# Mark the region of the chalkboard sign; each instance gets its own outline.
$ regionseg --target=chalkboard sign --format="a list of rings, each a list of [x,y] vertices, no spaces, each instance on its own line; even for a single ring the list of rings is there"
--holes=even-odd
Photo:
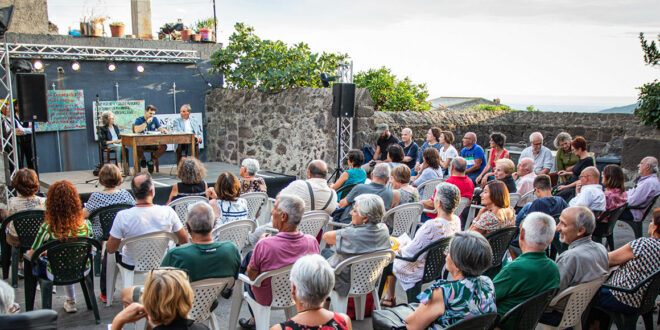
[[[132,133],[132,126],[137,118],[144,115],[145,109],[145,100],[127,100],[125,101],[99,101],[98,104],[99,110],[97,107],[97,102],[93,102],[94,129],[94,136],[95,140],[99,140],[96,131],[96,126],[103,126],[101,115],[104,111],[111,111],[114,115],[115,123],[119,128],[121,133]]]
[[[48,123],[37,123],[34,129],[38,132],[86,129],[85,114],[84,99],[82,90],[49,90],[47,95],[48,97]]]

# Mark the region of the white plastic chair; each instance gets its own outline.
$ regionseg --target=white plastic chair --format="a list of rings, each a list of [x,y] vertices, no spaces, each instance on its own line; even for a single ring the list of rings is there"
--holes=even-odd
[[[213,303],[224,289],[234,285],[234,277],[225,277],[221,278],[211,278],[197,281],[190,283],[194,293],[193,309],[190,312],[189,317],[197,322],[203,323],[208,326],[212,330],[221,329],[219,322],[214,313],[210,309]]]
[[[458,205],[453,214],[459,216],[459,218],[461,214],[465,208],[466,207],[470,204],[471,200],[470,198],[465,197],[461,197]]]
[[[230,241],[234,243],[238,247],[239,253],[247,245],[248,241],[248,235],[255,230],[256,226],[255,222],[252,220],[237,220],[222,225],[217,228],[213,230],[212,235],[215,241],[221,242],[222,241]]]
[[[195,203],[202,201],[208,203],[208,199],[204,197],[200,196],[189,196],[185,197],[181,197],[167,204],[174,209],[182,224],[186,222],[186,214],[187,216],[189,206]]]
[[[409,203],[397,206],[386,212],[382,218],[383,222],[392,228],[391,236],[397,237],[406,232],[411,239],[413,236],[418,224],[419,224],[422,212],[424,208],[422,204],[418,202],[414,203]]]
[[[363,320],[365,311],[366,295],[372,294],[375,307],[380,311],[380,304],[378,294],[378,288],[383,269],[392,262],[395,256],[394,252],[390,250],[383,250],[370,253],[349,258],[341,262],[335,269],[335,278],[347,267],[350,267],[351,275],[351,282],[348,296],[341,296],[334,290],[330,293],[332,310],[338,313],[346,313],[347,310],[348,298],[353,297],[355,302],[356,320]]]
[[[265,210],[266,205],[270,202],[267,194],[263,192],[253,192],[249,193],[246,193],[239,196],[247,201],[248,217],[250,219],[254,219],[260,225],[264,224],[256,220],[258,215],[261,221],[264,214],[268,214]]]
[[[440,178],[441,179],[435,179],[429,180],[423,183],[418,187],[417,188],[418,191],[422,191],[422,193],[420,193],[420,200],[429,200],[432,195],[434,191],[436,186],[440,183],[444,182],[444,179]]]
[[[539,324],[542,329],[565,329],[571,327],[577,330],[582,330],[582,315],[588,306],[594,296],[601,286],[605,278],[604,276],[603,278],[592,281],[567,288],[560,293],[551,301],[549,306],[552,307],[561,301],[568,297],[568,301],[566,302],[561,322],[556,327],[540,323]]]
[[[536,199],[536,194],[535,196],[534,190],[530,190],[530,191],[526,193],[523,195],[522,196],[516,205],[511,204],[515,207],[517,206],[522,207],[526,204],[532,202]]]
[[[240,274],[234,286],[228,329],[236,329],[243,300],[247,301],[254,314],[256,327],[256,330],[268,330],[270,327],[270,314],[271,310],[280,310],[284,308],[286,319],[289,319],[296,314],[295,303],[291,294],[291,285],[289,277],[292,265],[265,272],[261,274],[252,282],[245,274]],[[270,306],[264,306],[260,304],[246,292],[244,292],[244,283],[256,287],[260,287],[263,281],[270,278],[271,280],[271,286],[272,300]]]
[[[521,199],[521,195],[517,193],[511,193],[509,194],[510,204],[509,202],[510,207],[515,207]]]
[[[330,217],[326,212],[322,211],[309,211],[304,213],[300,223],[298,226],[298,230],[304,234],[310,235],[316,238],[318,234],[328,222]]]
[[[135,272],[142,273],[147,272],[160,267],[161,262],[171,243],[177,243],[178,240],[175,234],[168,232],[156,232],[122,240],[117,251],[121,251],[125,246],[132,254],[135,267],[134,270],[129,270],[119,265],[116,261],[115,254],[108,254],[106,280],[107,306],[111,306],[114,294],[116,281],[118,273],[122,273],[123,284],[122,288],[126,288],[133,285]]]
[[[471,204],[470,207],[465,225],[464,229],[462,230],[468,230],[470,227],[471,223],[475,217],[478,211],[485,207],[486,206],[481,205]]]

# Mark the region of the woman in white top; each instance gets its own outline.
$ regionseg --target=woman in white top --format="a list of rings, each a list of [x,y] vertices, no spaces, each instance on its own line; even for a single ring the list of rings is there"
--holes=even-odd
[[[421,173],[410,180],[413,180],[412,184],[414,187],[418,187],[427,181],[434,179],[439,179],[443,178],[443,174],[440,165],[440,161],[439,152],[434,148],[429,148],[423,151],[423,164],[419,173]],[[423,189],[419,191],[421,197],[423,194]]]
[[[452,144],[454,140],[454,134],[450,131],[443,131],[440,136],[439,141],[442,146],[439,151],[440,159],[440,167],[442,168],[445,175],[449,175],[449,169],[452,159],[458,157],[458,153],[456,149]]]
[[[241,191],[241,185],[239,180],[233,173],[227,172],[223,172],[218,178],[214,187],[207,190],[207,198],[210,199],[209,204],[213,209],[216,219],[214,229],[226,223],[238,220],[248,219],[247,202],[245,199],[239,198]]]

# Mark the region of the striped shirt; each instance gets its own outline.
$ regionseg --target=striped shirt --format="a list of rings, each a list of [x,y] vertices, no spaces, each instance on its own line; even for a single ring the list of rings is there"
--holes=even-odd
[[[42,246],[45,243],[51,240],[58,239],[62,237],[57,236],[50,232],[49,224],[46,220],[41,226],[35,238],[35,240],[32,246],[32,249],[35,250]],[[84,224],[76,229],[75,233],[71,232],[65,237],[93,237],[91,225],[89,221],[85,220]]]
[[[634,256],[634,258],[628,261],[612,273],[608,283],[619,287],[628,288],[633,287],[652,274],[660,268],[660,239],[647,237],[643,237],[627,243],[631,246]],[[634,308],[640,308],[643,295],[648,287],[649,282],[639,290],[631,294],[618,291],[612,290],[612,294],[618,301]]]

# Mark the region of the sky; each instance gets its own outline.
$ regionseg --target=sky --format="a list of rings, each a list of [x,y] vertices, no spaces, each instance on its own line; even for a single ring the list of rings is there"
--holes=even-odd
[[[660,77],[660,69],[644,65],[638,34],[642,32],[654,40],[660,32],[660,0],[507,0],[493,1],[461,0],[384,0],[376,1],[354,0],[317,1],[307,0],[248,0],[236,1],[216,0],[219,41],[226,43],[236,21],[255,27],[255,33],[263,39],[279,39],[288,43],[307,42],[314,51],[347,53],[353,59],[355,72],[385,66],[401,77],[407,76],[417,83],[426,83],[431,97],[450,96],[475,96],[501,99],[503,103],[528,104],[580,104],[606,107],[634,104],[638,92],[635,88]],[[130,0],[48,0],[49,19],[64,33],[71,27],[78,28],[80,19],[91,11],[125,23],[127,31],[131,31]],[[180,17],[186,25],[213,15],[212,0],[151,0],[154,34],[165,22],[174,22]]]

